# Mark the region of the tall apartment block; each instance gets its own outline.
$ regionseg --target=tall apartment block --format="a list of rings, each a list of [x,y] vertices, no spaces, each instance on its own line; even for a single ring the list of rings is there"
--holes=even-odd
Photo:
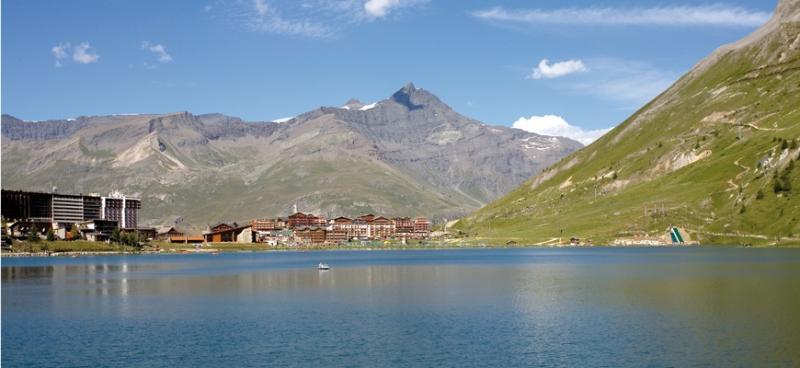
[[[101,218],[107,220],[118,221],[120,228],[138,228],[138,210],[141,209],[141,203],[140,199],[127,197],[118,193],[112,193],[112,195],[108,197],[101,197]]]
[[[138,211],[142,208],[140,199],[127,197],[118,193],[113,193],[107,197],[77,194],[44,193],[38,192],[2,190],[2,215],[5,219],[17,222],[27,222],[39,224],[49,224],[55,228],[67,228],[74,224],[99,219],[117,221],[120,228],[138,228]]]

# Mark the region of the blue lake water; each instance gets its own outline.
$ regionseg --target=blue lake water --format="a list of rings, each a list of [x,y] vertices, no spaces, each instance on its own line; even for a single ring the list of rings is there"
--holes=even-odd
[[[107,256],[72,258],[7,258],[2,260],[2,365],[7,367],[44,366],[172,367],[393,366],[420,367],[686,367],[779,367],[800,366],[800,249],[664,248],[598,248],[594,249],[538,249],[245,253],[214,255]],[[317,271],[315,265],[324,259],[333,267],[330,271]]]

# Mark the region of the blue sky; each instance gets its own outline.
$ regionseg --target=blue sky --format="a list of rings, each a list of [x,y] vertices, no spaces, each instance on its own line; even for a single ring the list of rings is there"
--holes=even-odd
[[[511,125],[590,140],[596,131],[618,124],[717,47],[736,40],[753,31],[769,17],[777,1],[756,0],[689,1],[685,0],[550,0],[528,1],[492,0],[458,1],[432,0],[276,0],[141,1],[97,0],[63,1],[9,0],[2,1],[2,111],[29,121],[101,114],[188,111],[195,113],[219,112],[252,120],[270,120],[291,116],[321,106],[339,106],[353,96],[367,103],[385,98],[409,81],[436,94],[461,113],[491,124]]]

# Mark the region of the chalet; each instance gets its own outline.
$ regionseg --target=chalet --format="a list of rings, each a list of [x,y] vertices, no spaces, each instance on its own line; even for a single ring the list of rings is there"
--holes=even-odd
[[[113,231],[118,228],[118,222],[114,220],[107,220],[94,219],[94,220],[86,221],[77,225],[82,237],[90,241],[108,241]]]
[[[161,241],[169,241],[171,237],[176,236],[184,236],[183,232],[179,231],[174,227],[162,227],[157,230],[157,233],[155,239]]]
[[[254,237],[251,225],[234,227],[226,224],[219,224],[208,229],[203,233],[204,241],[207,243],[222,243],[226,242],[249,243],[254,243]]]
[[[219,223],[215,225],[210,227],[207,231],[214,232],[229,230],[239,227],[239,226],[235,221],[231,224],[223,223]]]

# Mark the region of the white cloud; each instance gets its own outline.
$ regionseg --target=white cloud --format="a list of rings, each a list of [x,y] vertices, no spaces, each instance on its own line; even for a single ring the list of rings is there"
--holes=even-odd
[[[550,64],[548,59],[543,59],[533,71],[530,77],[534,79],[552,79],[576,73],[584,72],[588,71],[588,69],[581,60],[570,60],[558,62]]]
[[[513,128],[521,129],[530,132],[550,136],[559,136],[573,139],[587,146],[606,133],[612,128],[591,130],[585,130],[580,127],[571,125],[560,116],[552,115],[546,115],[544,116],[532,116],[528,118],[522,117],[513,123]]]
[[[256,32],[313,38],[329,38],[341,33],[344,29],[364,23],[384,19],[400,9],[426,3],[431,0],[265,0],[217,0],[214,6],[214,13],[221,14],[230,20],[252,31]]]
[[[364,4],[364,8],[368,15],[375,17],[382,17],[386,16],[389,11],[393,8],[399,6],[402,2],[399,0],[369,0]]]
[[[741,7],[718,4],[712,5],[690,6],[634,7],[629,8],[599,7],[547,9],[522,9],[510,10],[500,7],[476,11],[472,13],[475,17],[489,21],[532,25],[551,24],[580,25],[625,26],[657,25],[662,26],[713,26],[736,27],[756,27],[762,25],[770,18],[771,14],[767,12],[749,10]]]
[[[254,0],[254,7],[258,15],[262,16],[266,15],[269,10],[269,7],[265,0]]]
[[[96,52],[89,50],[92,48],[88,42],[84,42],[80,44],[73,47],[73,54],[72,56],[74,61],[81,64],[87,64],[94,63],[98,61],[100,57]]]
[[[52,47],[51,50],[55,58],[55,67],[62,67],[67,58],[71,55],[74,62],[82,64],[88,64],[97,62],[100,56],[95,51],[91,50],[91,46],[87,41],[74,46],[69,41]]]
[[[158,57],[158,61],[162,63],[169,63],[172,59],[171,55],[168,54],[165,47],[161,44],[151,44],[147,41],[143,41],[141,45],[142,49],[148,50],[153,53]]]
[[[318,38],[330,36],[333,32],[327,26],[321,23],[309,20],[302,16],[295,18],[285,18],[276,8],[272,7],[264,0],[253,0],[252,5],[252,15],[248,21],[250,29],[260,32],[305,36],[305,37]]]
[[[55,64],[56,67],[60,67],[63,65],[60,61],[68,56],[68,52],[71,47],[71,43],[61,43],[51,48],[53,54],[56,59]]]

